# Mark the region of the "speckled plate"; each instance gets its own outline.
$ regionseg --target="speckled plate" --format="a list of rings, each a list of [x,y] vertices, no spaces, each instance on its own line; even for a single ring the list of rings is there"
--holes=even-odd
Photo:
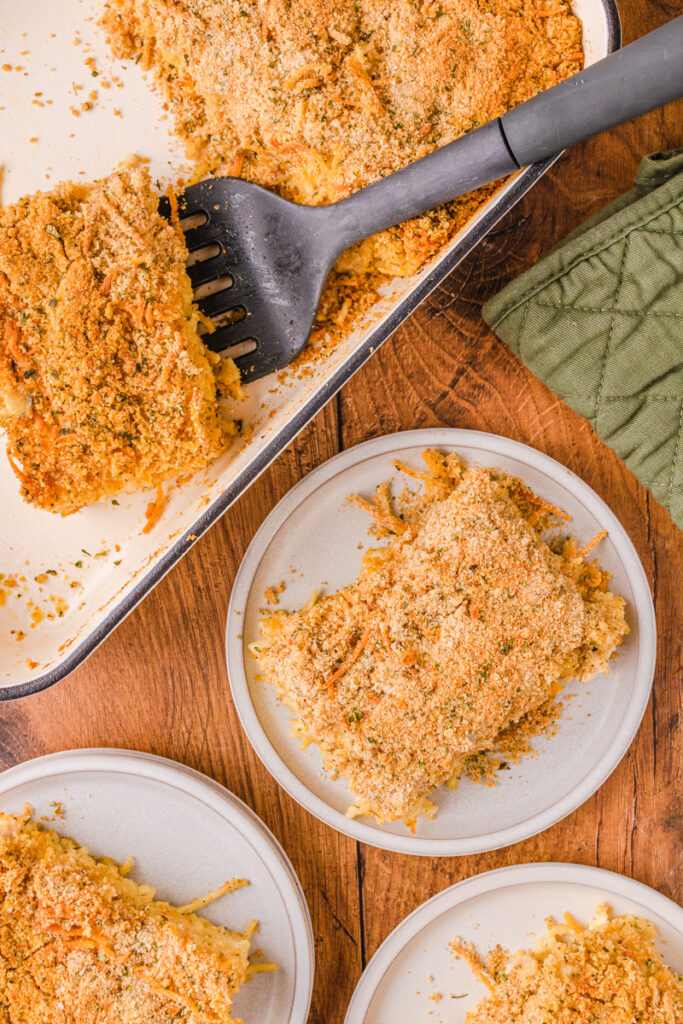
[[[471,854],[515,843],[549,827],[579,806],[606,780],[628,749],[643,716],[652,684],[656,645],[654,612],[646,577],[633,545],[614,514],[586,483],[558,462],[525,445],[496,435],[460,429],[432,429],[406,432],[378,438],[341,453],[307,476],[283,498],[259,529],[242,562],[233,589],[227,624],[227,657],[229,677],[236,708],[255,751],[279,783],[310,812],[334,828],[364,842],[387,849],[429,856]],[[499,467],[521,478],[542,497],[572,514],[571,531],[583,543],[605,528],[609,536],[595,549],[602,565],[612,573],[611,588],[626,599],[631,632],[612,665],[610,674],[564,687],[565,707],[556,736],[536,740],[537,757],[526,757],[504,774],[496,787],[485,787],[463,779],[455,792],[442,786],[433,797],[440,810],[433,821],[420,819],[414,836],[401,822],[380,826],[368,818],[350,820],[344,813],[354,800],[342,779],[332,780],[324,773],[316,745],[302,752],[290,734],[290,711],[276,702],[274,688],[258,678],[258,667],[246,647],[257,635],[265,588],[286,581],[280,606],[292,611],[303,605],[315,588],[327,593],[355,579],[360,567],[361,550],[371,544],[367,515],[346,500],[353,491],[371,497],[376,483],[400,476],[391,464],[394,457],[417,468],[422,465],[421,454],[427,446],[457,452],[470,462]],[[399,488],[410,483],[401,476]]]
[[[484,984],[475,978],[465,962],[449,953],[448,945],[455,936],[473,943],[483,953],[498,944],[512,951],[530,947],[546,930],[544,918],[551,915],[560,920],[566,910],[585,925],[600,902],[608,903],[615,914],[631,914],[649,919],[658,927],[657,944],[668,966],[683,973],[683,910],[662,894],[630,878],[593,867],[559,863],[518,865],[480,874],[451,887],[420,906],[389,935],[369,963],[351,999],[344,1024],[461,1024],[468,1010],[489,993]]]
[[[265,959],[277,962],[278,971],[256,975],[239,991],[234,1003],[234,1015],[259,1024],[305,1024],[308,1017],[314,973],[313,935],[307,905],[293,868],[277,841],[253,812],[234,795],[209,778],[175,762],[148,754],[112,749],[94,749],[61,752],[32,760],[0,774],[0,810],[19,814],[30,803],[37,819],[43,817],[59,832],[70,836],[97,856],[110,856],[120,863],[130,856],[135,860],[131,878],[155,886],[159,897],[181,905],[221,885],[228,877],[246,877],[251,885],[213,901],[202,913],[214,923],[242,931],[254,917],[260,922],[254,948],[262,949]]]

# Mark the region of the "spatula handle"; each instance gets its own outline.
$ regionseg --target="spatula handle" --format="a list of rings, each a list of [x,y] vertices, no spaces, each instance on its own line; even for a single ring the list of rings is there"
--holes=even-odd
[[[504,133],[511,151],[520,167],[537,162],[592,136],[683,96],[683,14],[673,20],[552,88],[539,94],[505,114],[501,119]]]
[[[321,220],[333,212],[335,237],[340,251],[357,241],[431,209],[476,188],[502,178],[521,167],[556,155],[568,146],[683,96],[683,19],[682,15],[556,86],[536,96],[511,111],[332,206],[318,208]]]

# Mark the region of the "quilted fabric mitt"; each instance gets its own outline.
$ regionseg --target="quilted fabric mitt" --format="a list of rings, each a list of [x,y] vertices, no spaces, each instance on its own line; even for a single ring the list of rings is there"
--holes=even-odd
[[[543,259],[486,304],[482,312],[488,323],[540,379],[580,414],[587,417],[602,438],[668,510],[677,524],[683,528],[683,151],[646,156],[637,172],[635,188],[608,206],[567,237]]]

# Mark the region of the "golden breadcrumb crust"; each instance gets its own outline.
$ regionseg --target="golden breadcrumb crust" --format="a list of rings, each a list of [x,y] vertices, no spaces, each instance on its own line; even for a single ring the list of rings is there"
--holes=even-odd
[[[103,21],[116,56],[134,58],[152,77],[170,105],[178,132],[197,165],[197,174],[239,175],[303,203],[320,204],[337,200],[443,145],[580,70],[583,63],[581,25],[564,0],[212,0],[106,0]],[[489,187],[359,244],[341,257],[322,298],[318,326],[333,330],[375,300],[377,288],[390,277],[414,274],[470,217],[495,188]]]
[[[373,815],[381,822],[433,811],[426,797],[439,785],[464,771],[467,757],[493,747],[502,731],[548,701],[566,678],[607,671],[607,663],[627,632],[623,600],[606,591],[609,575],[586,561],[572,540],[555,552],[540,536],[555,512],[516,479],[478,466],[466,468],[457,456],[425,452],[429,472],[423,475],[427,494],[400,518],[393,513],[386,488],[379,487],[375,505],[356,499],[391,537],[386,547],[367,552],[355,582],[295,613],[271,612],[261,620],[261,635],[250,647],[269,681],[301,721],[300,735],[319,744],[327,770],[343,776],[358,799],[354,812]]]
[[[232,999],[248,975],[249,939],[154,898],[154,890],[125,878],[113,861],[97,861],[72,840],[40,827],[28,817],[0,814],[0,1021],[6,1024],[149,1024],[229,1024]]]
[[[109,176],[90,184],[63,183],[49,193],[38,193],[0,210],[0,425],[7,429],[9,455],[28,502],[64,514],[119,491],[153,486],[172,476],[200,468],[224,450],[236,428],[222,416],[217,403],[217,378],[237,384],[236,368],[206,350],[197,332],[198,316],[185,266],[187,251],[181,233],[158,214],[158,197],[143,166],[122,166]]]
[[[582,928],[569,914],[565,915],[566,924],[559,924],[549,918],[547,932],[531,950],[520,950],[511,957],[499,948],[489,954],[487,971],[480,965],[472,948],[454,941],[451,949],[466,958],[476,973],[491,988],[492,994],[466,1015],[464,1024],[564,1024],[679,1024],[683,1019],[683,977],[665,965],[654,941],[656,927],[647,920],[627,915],[610,918],[610,908],[602,903],[586,928]]]

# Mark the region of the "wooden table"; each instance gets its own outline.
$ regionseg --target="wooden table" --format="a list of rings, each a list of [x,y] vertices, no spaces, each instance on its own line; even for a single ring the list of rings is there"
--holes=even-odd
[[[625,873],[681,901],[683,734],[681,727],[681,618],[675,616],[683,573],[681,536],[668,516],[590,428],[528,372],[487,329],[480,315],[481,304],[593,212],[630,186],[640,154],[682,144],[683,109],[680,103],[576,148],[560,162],[348,384],[240,500],[80,669],[49,691],[0,708],[0,763],[3,767],[60,749],[103,745],[139,749],[174,758],[214,777],[252,806],[284,846],[303,884],[313,919],[318,963],[310,1024],[339,1024],[361,971],[386,935],[419,903],[468,875],[505,865],[531,861],[575,861]],[[475,857],[428,859],[389,854],[357,843],[318,823],[284,793],[257,760],[242,732],[230,698],[223,651],[224,626],[231,585],[245,548],[268,511],[302,476],[341,449],[378,435],[412,427],[459,426],[499,433],[532,445],[562,462],[588,482],[616,512],[636,545],[651,584],[658,620],[659,655],[653,695],[635,742],[608,782],[574,814],[541,835],[507,849]],[[621,0],[626,43],[681,12],[680,0]]]

